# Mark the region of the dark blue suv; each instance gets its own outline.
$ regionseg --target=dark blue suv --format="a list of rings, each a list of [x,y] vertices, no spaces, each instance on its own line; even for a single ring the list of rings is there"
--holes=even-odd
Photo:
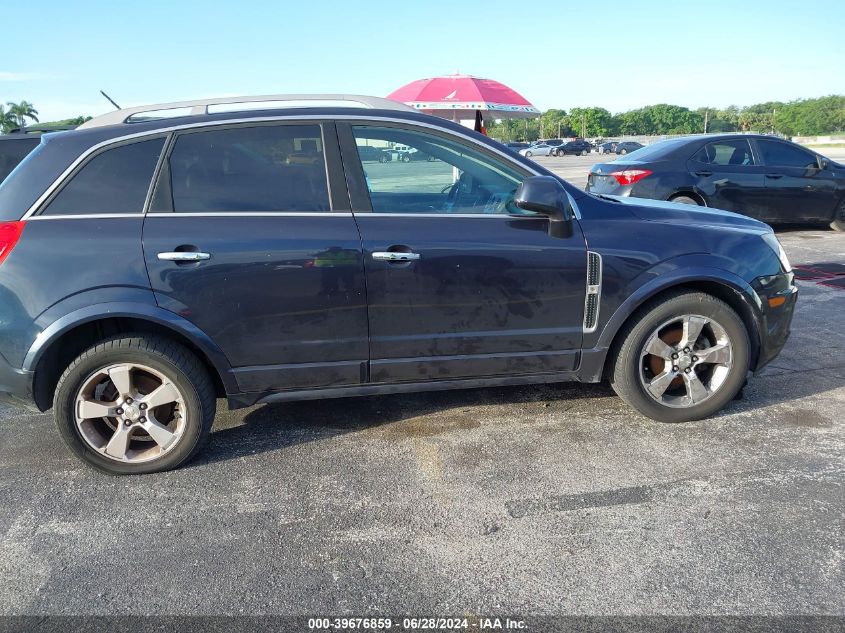
[[[471,130],[382,99],[344,96],[276,97],[177,103],[118,111],[91,121],[75,131],[47,135],[0,187],[0,392],[42,411],[53,408],[59,431],[71,449],[87,463],[110,473],[143,473],[173,468],[195,455],[210,432],[218,397],[234,409],[263,402],[546,382],[609,380],[619,395],[649,418],[674,423],[710,416],[734,398],[747,378],[779,353],[788,335],[796,296],[789,264],[769,226],[740,215],[670,203],[604,198],[588,194]],[[429,160],[378,162],[360,147],[423,152]]]

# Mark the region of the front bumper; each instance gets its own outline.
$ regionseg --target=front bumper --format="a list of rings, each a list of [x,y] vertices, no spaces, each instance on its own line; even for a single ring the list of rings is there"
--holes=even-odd
[[[760,370],[778,355],[783,348],[789,336],[793,316],[798,294],[798,289],[794,283],[794,274],[790,272],[756,278],[751,285],[761,301],[760,347],[757,364],[752,368],[755,372]]]
[[[38,411],[33,399],[33,373],[11,367],[6,360],[0,356],[0,402],[6,403],[32,411]]]

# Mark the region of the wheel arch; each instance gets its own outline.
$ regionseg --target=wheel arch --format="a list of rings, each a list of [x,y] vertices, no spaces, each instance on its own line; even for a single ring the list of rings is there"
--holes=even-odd
[[[682,196],[686,196],[691,197],[697,200],[700,206],[709,207],[707,200],[700,191],[693,187],[680,187],[672,192],[668,197],[666,201],[671,201],[675,198]]]
[[[591,350],[586,350],[579,377],[586,382],[596,381],[607,378],[607,372],[621,343],[621,334],[628,323],[637,318],[647,304],[663,295],[680,290],[703,292],[721,299],[737,312],[746,328],[751,346],[750,355],[750,369],[755,369],[759,361],[761,345],[762,319],[759,299],[750,285],[726,271],[669,276],[665,279],[659,279],[640,288],[619,307],[605,324],[596,346]]]
[[[183,345],[194,353],[207,369],[214,383],[216,395],[222,397],[239,391],[230,366],[223,352],[198,328],[179,316],[159,308],[141,304],[116,306],[105,304],[79,310],[57,320],[42,332],[33,344],[24,361],[24,369],[33,371],[33,398],[39,410],[45,411],[52,406],[52,396],[61,374],[70,362],[86,349],[98,341],[113,335],[131,332],[153,334],[167,337]]]

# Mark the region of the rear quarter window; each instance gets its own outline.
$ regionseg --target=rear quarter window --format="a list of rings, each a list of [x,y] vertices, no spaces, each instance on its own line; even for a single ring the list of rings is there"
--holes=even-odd
[[[41,215],[132,214],[142,213],[147,194],[164,144],[164,137],[130,143],[102,151],[83,164],[47,205]]]

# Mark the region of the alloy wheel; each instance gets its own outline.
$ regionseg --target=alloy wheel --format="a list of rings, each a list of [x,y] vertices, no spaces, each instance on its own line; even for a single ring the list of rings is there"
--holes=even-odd
[[[733,365],[733,346],[725,328],[713,319],[699,315],[685,314],[665,322],[655,329],[647,339],[640,356],[639,378],[645,391],[652,399],[667,407],[682,408],[698,405],[712,397],[724,385]]]
[[[77,429],[84,442],[106,458],[125,463],[139,463],[158,459],[177,445],[184,434],[188,423],[184,396],[172,381],[159,371],[145,365],[136,363],[121,363],[103,367],[87,377],[82,383],[75,400],[74,413]]]

